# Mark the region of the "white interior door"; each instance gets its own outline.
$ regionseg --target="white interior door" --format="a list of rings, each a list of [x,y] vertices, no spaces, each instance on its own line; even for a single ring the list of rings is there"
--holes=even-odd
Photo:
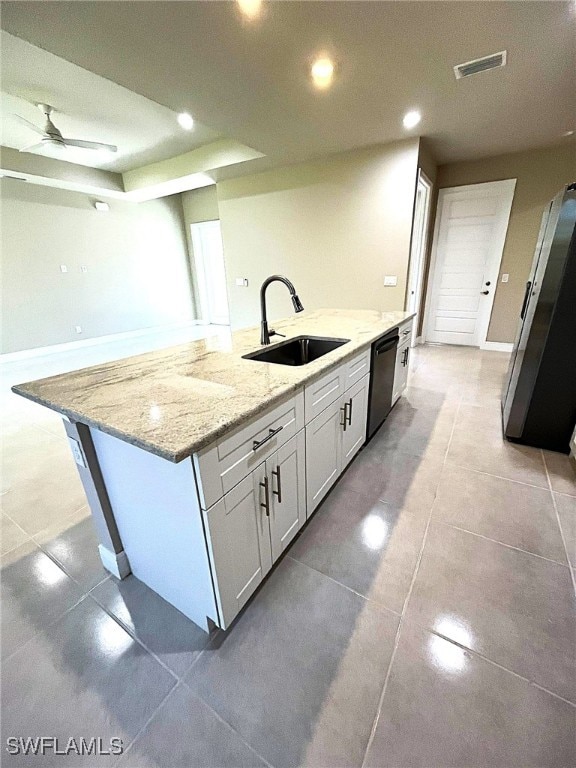
[[[220,224],[219,220],[191,224],[191,232],[195,269],[200,306],[200,319],[206,323],[224,325],[229,325],[229,314],[225,267]]]
[[[480,346],[485,342],[496,288],[516,181],[516,179],[443,189],[439,193],[426,314],[426,341],[474,346]]]
[[[430,180],[419,169],[412,233],[408,287],[408,292],[406,302],[406,311],[416,313],[413,323],[412,345],[416,345],[417,331],[422,304],[424,267],[430,211],[432,186]]]

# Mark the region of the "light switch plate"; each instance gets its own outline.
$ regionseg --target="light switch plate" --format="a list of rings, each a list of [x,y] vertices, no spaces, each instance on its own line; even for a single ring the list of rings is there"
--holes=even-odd
[[[247,278],[238,277],[235,281],[236,286],[241,287],[248,287],[248,280]]]
[[[66,273],[68,270],[67,265],[62,264],[61,266],[60,264],[60,269],[62,273]]]
[[[387,286],[396,286],[397,284],[397,276],[393,275],[385,275],[384,278],[384,285]]]
[[[87,273],[88,269],[89,268],[85,265],[82,265],[81,268],[80,267],[82,273]]]
[[[75,439],[69,436],[68,439],[72,452],[75,461],[78,465],[83,467],[87,467],[87,465],[80,443]]]
[[[501,277],[501,282],[503,283],[507,283],[509,280],[509,275],[508,273],[504,273]]]

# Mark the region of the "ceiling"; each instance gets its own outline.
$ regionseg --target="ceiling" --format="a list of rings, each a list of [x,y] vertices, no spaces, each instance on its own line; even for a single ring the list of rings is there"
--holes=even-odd
[[[126,131],[126,143],[137,153],[158,151],[167,156],[170,142],[197,140],[168,129],[175,112],[185,109],[217,135],[225,135],[263,152],[267,157],[244,164],[243,169],[283,164],[367,145],[397,140],[417,133],[426,137],[438,162],[477,158],[565,141],[563,133],[576,128],[576,7],[574,2],[459,2],[331,2],[281,1],[265,4],[261,18],[248,23],[234,2],[115,2],[15,2],[2,3],[2,28],[89,71],[55,79],[21,58],[3,65],[3,87],[15,91],[58,87],[52,98],[63,113],[59,125],[72,135],[121,144],[114,131]],[[311,58],[319,52],[328,52],[338,64],[334,87],[320,94],[311,87],[307,74]],[[452,66],[505,49],[508,53],[507,67],[456,81]],[[402,114],[415,107],[423,113],[422,123],[410,133],[402,129]],[[82,84],[91,72],[109,80],[96,97]],[[151,131],[143,115],[146,108],[159,125]],[[148,148],[137,145],[145,134],[154,145]]]
[[[222,135],[196,122],[193,132],[184,131],[177,123],[175,111],[9,34],[2,32],[0,36],[1,48],[1,76],[0,109],[3,146],[19,149],[37,143],[41,138],[12,117],[17,113],[42,129],[45,118],[34,104],[41,102],[54,106],[53,121],[66,137],[91,140],[118,145],[118,153],[99,152],[68,147],[64,150],[47,146],[40,149],[38,154],[87,166],[120,172],[178,155],[218,139]]]

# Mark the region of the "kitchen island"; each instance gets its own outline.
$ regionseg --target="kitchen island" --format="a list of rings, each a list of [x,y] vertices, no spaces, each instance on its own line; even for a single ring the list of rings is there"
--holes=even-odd
[[[411,313],[362,310],[319,310],[274,323],[278,332],[289,338],[306,335],[347,339],[346,343],[305,365],[290,366],[244,358],[260,348],[259,329],[251,328],[15,386],[12,391],[61,413],[100,539],[100,555],[106,568],[121,579],[131,572],[204,629],[213,624],[227,628],[365,441],[371,342],[397,326],[409,333]]]

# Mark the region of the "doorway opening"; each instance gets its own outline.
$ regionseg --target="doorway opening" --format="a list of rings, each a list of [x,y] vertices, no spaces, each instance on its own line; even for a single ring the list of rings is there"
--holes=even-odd
[[[202,324],[229,325],[230,320],[226,281],[226,275],[220,224],[219,220],[191,223],[191,235],[199,304],[199,319]]]
[[[417,343],[417,330],[419,326],[422,305],[425,258],[431,206],[431,197],[432,183],[420,168],[418,174],[412,234],[408,283],[408,289],[406,303],[406,311],[417,313],[413,319],[412,336],[412,347]]]

